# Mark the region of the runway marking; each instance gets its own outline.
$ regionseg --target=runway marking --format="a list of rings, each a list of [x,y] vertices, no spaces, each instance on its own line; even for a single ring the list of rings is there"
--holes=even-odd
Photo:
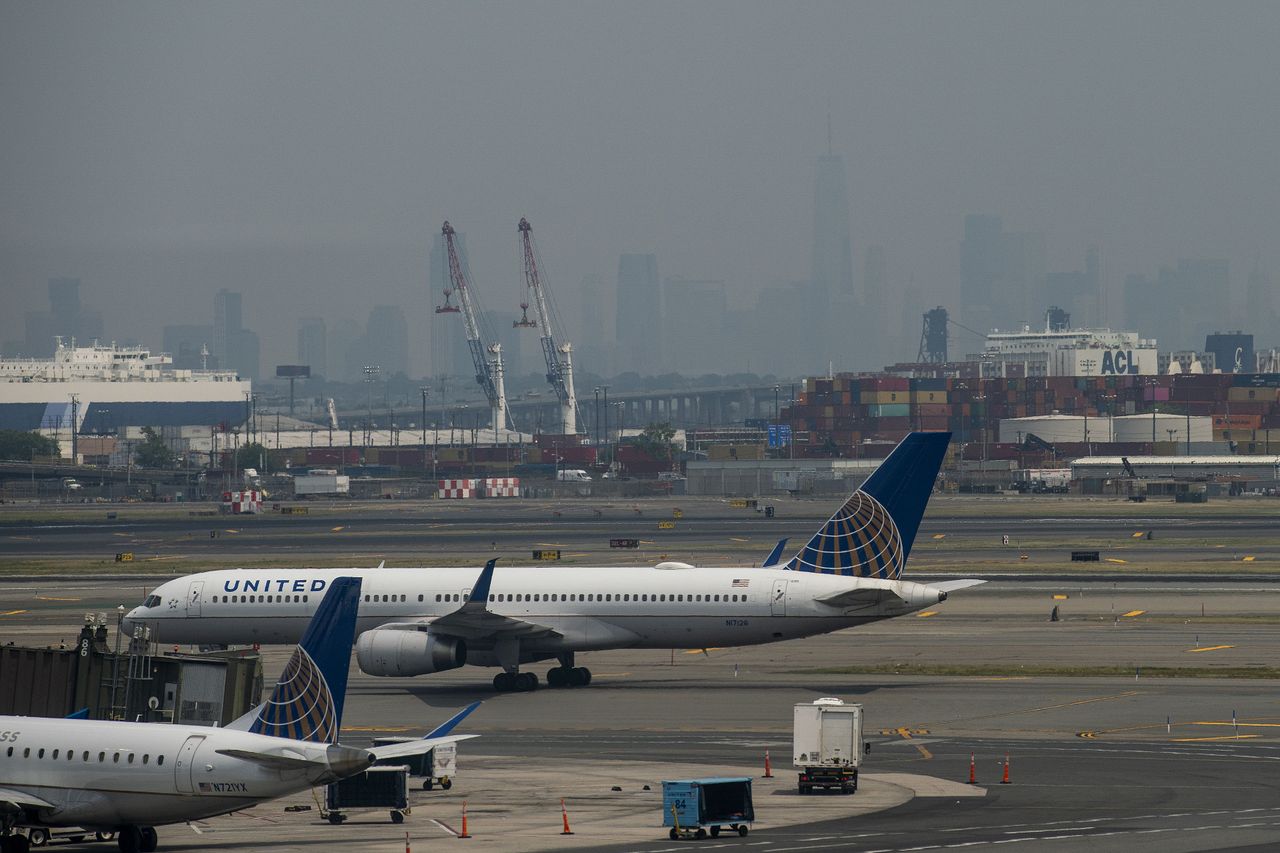
[[[1178,738],[1172,739],[1172,742],[1184,743],[1185,742],[1212,742],[1229,741],[1241,739],[1251,739],[1261,737],[1259,734],[1250,734],[1246,733],[1241,735],[1228,735],[1190,738]]]
[[[27,536],[10,536],[8,539],[16,541],[35,541],[35,537]]]
[[[0,617],[5,616],[10,616],[22,614],[28,612],[27,610],[23,609],[13,610],[1,613],[0,612]]]
[[[45,596],[38,595],[34,597],[38,600],[47,601],[74,602],[82,601],[82,598]]]
[[[240,531],[237,529],[225,529],[225,531],[223,532],[234,534],[238,534]]]
[[[454,830],[442,821],[432,817],[431,822],[435,824],[445,832],[455,837],[459,837],[459,832]]]
[[[745,543],[750,541],[749,539],[745,538],[734,537],[730,537],[731,542],[732,541]]]
[[[336,526],[331,528],[331,532],[337,532],[342,530],[345,529],[344,526]]]
[[[1122,618],[1133,617],[1140,616],[1148,611],[1137,609],[1139,610],[1132,610],[1123,614],[1122,613]]]
[[[1126,564],[1129,562],[1123,559],[1117,558],[1106,558],[1106,562],[1117,564]]]
[[[116,532],[111,535],[118,537],[128,537],[134,534],[129,533]]]
[[[938,611],[924,611],[917,614],[916,615],[917,618],[926,618],[931,617],[937,615]]]
[[[1188,650],[1188,653],[1197,653],[1221,650],[1230,649],[1236,647],[1233,645],[1217,645],[1215,646],[1201,647]]]

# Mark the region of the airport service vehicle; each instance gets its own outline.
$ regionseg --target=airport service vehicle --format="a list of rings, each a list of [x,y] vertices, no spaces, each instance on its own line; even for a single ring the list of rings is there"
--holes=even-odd
[[[597,568],[574,567],[496,568],[493,560],[478,574],[467,568],[415,568],[223,570],[198,573],[164,583],[126,615],[125,626],[148,625],[160,643],[290,643],[304,626],[316,599],[337,575],[361,576],[364,584],[358,624],[357,659],[363,673],[407,678],[472,665],[502,668],[494,679],[495,690],[534,690],[538,675],[520,670],[522,664],[558,659],[546,677],[549,687],[581,687],[590,683],[590,670],[575,666],[575,652],[627,648],[706,648],[761,644],[827,633],[921,610],[945,601],[950,591],[978,584],[980,580],[957,580],[929,585],[902,580],[902,573],[949,440],[949,433],[911,433],[792,559],[771,556],[765,567],[698,568],[682,562],[663,562],[653,567]]]
[[[305,475],[299,475],[294,478],[294,491],[296,497],[345,495],[350,493],[350,477],[346,475],[339,475],[336,470],[314,470]]]
[[[706,838],[709,832],[711,837],[718,837],[724,828],[743,836],[747,835],[754,816],[751,786],[752,780],[747,777],[711,777],[698,779],[663,781],[663,798],[664,826],[670,827],[669,838],[673,841],[683,837]]]
[[[863,709],[861,704],[846,704],[838,698],[822,698],[809,703],[796,703],[793,712],[793,766],[798,769],[798,790],[801,795],[811,793],[815,788],[836,789],[845,794],[857,792],[858,770],[864,752],[863,733]]]
[[[267,702],[224,728],[168,724],[0,716],[0,852],[27,853],[31,841],[13,830],[73,826],[89,832],[115,832],[121,853],[145,853],[158,849],[157,825],[191,821],[240,810],[360,772],[380,758],[417,754],[435,745],[465,738],[448,733],[473,705],[422,740],[367,751],[337,744],[360,591],[359,578],[335,577]]]
[[[557,475],[557,480],[564,482],[592,482],[592,477],[583,469],[561,469]]]

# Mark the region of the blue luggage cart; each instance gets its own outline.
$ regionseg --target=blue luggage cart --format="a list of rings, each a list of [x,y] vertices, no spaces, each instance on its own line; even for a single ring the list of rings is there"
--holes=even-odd
[[[725,827],[745,837],[754,818],[750,777],[711,777],[699,779],[663,781],[663,800],[664,826],[670,827],[669,838],[673,840],[684,837],[705,838],[709,835],[716,838]]]

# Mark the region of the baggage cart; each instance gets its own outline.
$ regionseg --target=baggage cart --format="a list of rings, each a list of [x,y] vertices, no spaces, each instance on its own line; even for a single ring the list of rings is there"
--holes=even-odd
[[[748,777],[710,777],[699,779],[663,781],[663,825],[669,828],[669,839],[718,837],[725,828],[745,837],[754,818],[751,786],[752,780]]]
[[[321,815],[335,826],[347,820],[346,809],[388,808],[391,821],[399,825],[410,811],[407,798],[409,767],[400,766],[372,766],[361,773],[326,786],[325,809]]]

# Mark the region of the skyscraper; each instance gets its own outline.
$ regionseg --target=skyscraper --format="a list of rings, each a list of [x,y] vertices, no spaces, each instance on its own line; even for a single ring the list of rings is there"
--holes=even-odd
[[[1045,295],[1045,237],[1040,232],[1004,232],[1001,219],[995,216],[970,214],[964,218],[964,236],[961,246],[961,315],[963,323],[975,329],[1016,328],[1025,323],[1032,323],[1043,314]]]
[[[70,346],[73,338],[83,347],[102,337],[103,329],[101,313],[83,308],[80,298],[81,280],[73,278],[50,278],[47,283],[51,310],[47,312],[27,312],[25,319],[25,331],[24,354],[29,357],[47,357],[53,354],[55,337],[63,337],[65,345]]]
[[[617,291],[616,336],[618,352],[617,371],[652,375],[662,371],[662,321],[663,313],[662,298],[655,254],[621,254],[619,264]]]
[[[213,333],[213,350],[223,368],[234,370],[243,377],[256,380],[259,376],[260,344],[257,334],[242,327],[242,293],[223,288],[215,294]]]
[[[370,311],[363,346],[363,358],[366,364],[379,365],[384,377],[391,377],[408,372],[408,326],[404,313],[399,306],[377,305]]]
[[[842,296],[856,297],[853,278],[853,258],[845,171],[842,157],[829,152],[817,159],[814,196],[814,224],[811,266],[811,279],[816,296],[821,300]]]
[[[724,337],[727,306],[724,281],[694,281],[669,276],[664,283],[665,327],[664,348],[669,368],[687,376],[710,372],[723,372],[731,367],[724,361]]]
[[[327,328],[323,318],[309,317],[298,320],[297,360],[299,364],[309,365],[313,376],[329,377],[327,353]]]

